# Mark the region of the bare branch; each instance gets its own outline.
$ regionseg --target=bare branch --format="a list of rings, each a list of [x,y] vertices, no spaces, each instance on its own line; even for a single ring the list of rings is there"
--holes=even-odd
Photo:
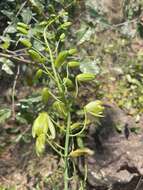
[[[41,65],[37,63],[26,59],[23,58],[25,57],[18,57],[14,55],[7,54],[3,53],[0,53],[0,57],[3,57],[12,60],[10,61],[14,61],[20,64],[20,63],[27,64],[35,65],[36,67],[36,65],[40,66]]]

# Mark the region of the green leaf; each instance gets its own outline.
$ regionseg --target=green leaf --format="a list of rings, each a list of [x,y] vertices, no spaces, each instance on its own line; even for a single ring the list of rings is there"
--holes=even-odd
[[[99,74],[100,70],[99,66],[98,65],[100,62],[100,60],[98,59],[91,61],[93,60],[83,59],[85,60],[80,63],[80,68],[81,72],[85,73],[98,74]]]
[[[0,123],[4,123],[9,117],[10,119],[11,114],[11,110],[7,108],[3,108],[5,109],[1,109],[0,112]]]
[[[32,18],[32,11],[28,8],[25,9],[24,8],[21,14],[22,18],[24,23],[29,24]]]
[[[9,36],[5,37],[1,37],[2,41],[2,43],[0,45],[1,48],[4,49],[8,49],[10,45],[10,40],[11,40]]]
[[[44,47],[41,42],[37,41],[38,40],[33,40],[33,47],[41,52],[44,51],[45,48]]]
[[[29,2],[33,8],[35,12],[38,12],[36,13],[40,14],[44,11],[44,7],[40,1],[38,0],[29,0]]]
[[[1,10],[1,14],[2,13],[6,16],[11,20],[13,19],[14,13],[11,11],[5,10]]]
[[[17,31],[16,26],[15,24],[10,24],[12,25],[8,25],[5,29],[4,32],[9,33],[11,34],[16,32]]]
[[[126,77],[128,82],[132,84],[134,84],[140,86],[140,82],[136,79],[131,77],[131,75],[127,74]]]
[[[2,70],[4,70],[7,74],[12,75],[13,75],[13,72],[11,68],[12,67],[14,66],[12,61],[11,61],[8,59],[4,58],[0,58],[0,62],[4,63],[3,64],[2,66]]]
[[[11,75],[13,75],[13,71],[11,69],[7,64],[3,64],[2,69],[3,70],[8,74]]]
[[[28,122],[27,121],[20,112],[18,113],[17,113],[16,117],[16,121],[21,124],[26,124],[27,126]]]
[[[78,45],[80,45],[87,41],[90,41],[90,39],[93,33],[94,35],[95,32],[96,31],[91,28],[88,28],[88,30],[87,28],[85,32],[84,30],[84,33],[80,39],[78,43]],[[83,31],[82,30],[82,32],[83,32]]]
[[[132,130],[130,131],[136,134],[138,134],[140,132],[141,128],[139,127],[133,127],[129,130]]]

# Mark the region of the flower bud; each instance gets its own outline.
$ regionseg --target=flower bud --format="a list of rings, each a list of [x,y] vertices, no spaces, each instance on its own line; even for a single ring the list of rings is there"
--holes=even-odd
[[[32,46],[31,42],[27,39],[25,38],[23,38],[19,40],[25,47],[31,48]]]
[[[46,112],[42,112],[42,114],[41,112],[35,120],[32,128],[32,135],[34,139],[37,135],[38,136],[42,134],[46,134],[48,130],[48,114]]]
[[[80,148],[82,149],[77,149],[73,151],[70,152],[69,156],[73,157],[73,158],[81,156],[88,155],[90,156],[94,154],[94,152],[88,148]]]
[[[65,104],[63,102],[55,101],[53,104],[53,109],[58,113],[61,118],[65,117],[67,114]]]
[[[17,25],[17,26],[21,27],[25,29],[29,29],[29,26],[26,24],[22,22],[18,22]]]
[[[64,41],[65,37],[65,34],[63,32],[60,36],[60,40],[63,41]]]
[[[35,79],[38,80],[42,75],[43,74],[43,70],[42,69],[38,69],[38,70],[35,75]]]
[[[68,51],[69,55],[72,55],[77,53],[77,49],[73,48],[74,49],[69,49]]]
[[[58,68],[63,64],[68,55],[68,51],[67,50],[63,50],[65,51],[60,52],[58,56],[55,61],[55,67]]]
[[[71,68],[79,67],[80,65],[81,64],[77,61],[70,61],[72,62],[68,62],[68,66]]]
[[[17,26],[17,31],[18,31],[23,34],[27,35],[28,33],[28,31],[26,29],[19,26]]]
[[[85,110],[86,112],[91,114],[97,117],[102,117],[102,114],[104,110],[104,107],[102,106],[102,102],[98,100],[94,101],[93,101],[89,103],[85,106]]]
[[[70,79],[66,78],[64,78],[63,81],[66,87],[70,89],[73,88],[73,83]]]
[[[81,123],[77,122],[75,123],[73,123],[70,127],[70,129],[71,131],[76,130],[81,128]]]
[[[42,58],[40,54],[34,50],[30,49],[29,51],[28,49],[28,53],[32,59],[33,60],[37,61],[41,61]]]
[[[48,88],[46,86],[44,89],[43,87],[42,94],[42,101],[46,104],[48,102],[50,94]]]
[[[68,27],[73,23],[69,22],[66,22],[61,25],[60,26],[58,29],[64,29],[64,30],[68,28],[66,27]]]
[[[45,148],[46,137],[45,134],[41,134],[41,135],[37,137],[36,142],[36,152],[39,157],[43,152],[44,152]]]
[[[91,81],[95,79],[95,75],[93,74],[87,73],[83,73],[76,76],[77,81],[82,82]]]

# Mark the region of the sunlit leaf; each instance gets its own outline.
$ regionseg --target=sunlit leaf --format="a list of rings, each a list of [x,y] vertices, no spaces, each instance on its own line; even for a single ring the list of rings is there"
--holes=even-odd
[[[98,65],[100,62],[101,61],[97,59],[92,61],[93,60],[88,60],[84,59],[84,61],[81,61],[80,66],[80,68],[81,72],[85,73],[98,74],[99,74],[100,70],[99,66]]]
[[[8,59],[4,58],[0,58],[0,62],[4,64],[2,66],[2,70],[4,70],[7,74],[12,75],[13,75],[13,72],[11,68],[14,66],[12,61],[11,61]]]
[[[32,11],[28,8],[25,9],[24,8],[21,14],[22,18],[24,23],[29,24],[32,18]]]

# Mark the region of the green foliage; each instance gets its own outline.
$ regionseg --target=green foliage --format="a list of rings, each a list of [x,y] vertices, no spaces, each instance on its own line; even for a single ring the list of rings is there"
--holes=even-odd
[[[7,108],[2,108],[4,109],[0,109],[0,124],[2,124],[8,119],[11,117],[11,110]]]
[[[0,48],[3,54],[8,55],[0,59],[2,71],[6,72],[9,75],[13,75],[15,71],[14,63],[19,64],[22,71],[27,70],[31,70],[30,78],[26,79],[28,84],[32,86],[33,92],[38,87],[38,93],[33,93],[32,95],[20,100],[16,105],[17,107],[15,118],[17,123],[28,125],[33,123],[32,130],[32,135],[35,140],[35,147],[36,153],[39,157],[45,152],[47,144],[56,152],[63,161],[64,165],[64,189],[68,190],[70,163],[74,164],[76,158],[80,159],[80,156],[90,156],[95,153],[84,145],[84,137],[90,126],[91,122],[97,118],[103,117],[104,107],[102,103],[97,97],[103,97],[108,98],[111,102],[114,101],[122,108],[126,110],[130,114],[135,114],[138,123],[140,115],[143,111],[143,90],[142,69],[143,53],[142,49],[132,56],[131,39],[137,35],[137,30],[142,37],[142,20],[137,19],[137,28],[132,19],[136,19],[136,15],[140,14],[142,2],[139,0],[129,4],[125,0],[125,16],[127,22],[111,26],[102,12],[92,5],[90,0],[85,2],[88,14],[82,21],[77,24],[75,20],[75,28],[72,23],[70,15],[73,11],[74,7],[79,6],[79,1],[41,0],[16,1],[10,0],[7,2],[0,3],[2,9],[1,13],[7,17],[8,24],[1,38]],[[89,104],[85,98],[83,101],[80,95],[84,94],[82,87],[88,85],[88,81],[91,85],[95,85],[93,91],[94,97]],[[2,109],[0,112],[0,123],[3,123],[12,116],[11,109]],[[109,37],[110,30],[112,36],[113,30],[120,32],[116,40]],[[116,83],[116,91],[108,93],[107,87],[110,89],[110,83]],[[117,132],[122,132],[122,126],[116,125]],[[134,126],[130,131],[137,133],[139,129]],[[17,141],[22,138],[22,133],[17,137]],[[117,67],[113,68],[112,61]],[[74,38],[78,41],[74,45]],[[36,189],[40,189],[38,184]],[[109,29],[108,33],[104,32]],[[116,77],[114,73],[117,73]]]
[[[19,103],[17,103],[18,110],[19,110],[16,115],[16,119],[19,123],[24,124],[22,123],[26,124],[30,123],[30,125],[33,121],[35,117],[35,113],[36,114],[40,111],[41,111],[43,107],[41,95],[39,94],[34,94],[31,96],[27,97],[24,99],[19,100]]]
[[[14,64],[11,60],[4,58],[1,57],[0,60],[0,62],[2,65],[1,69],[4,71],[5,71],[5,73],[9,75],[13,75],[13,72]]]
[[[70,162],[74,162],[73,158],[88,155],[93,155],[93,151],[84,146],[84,142],[81,135],[84,135],[85,132],[89,123],[90,117],[88,119],[88,112],[95,117],[100,117],[102,114],[104,109],[101,102],[97,100],[77,109],[77,98],[80,85],[95,80],[95,73],[86,72],[82,74],[79,70],[80,64],[80,60],[77,49],[72,47],[66,47],[66,40],[69,28],[72,27],[67,10],[66,5],[70,6],[74,2],[62,1],[52,1],[48,4],[45,4],[45,1],[29,0],[28,3],[23,3],[20,10],[17,15],[16,19],[11,21],[10,25],[7,27],[14,27],[15,31],[11,34],[8,29],[3,35],[8,37],[15,47],[21,46],[22,51],[15,57],[14,49],[9,49],[10,47],[7,39],[3,39],[4,43],[2,47],[3,53],[8,52],[13,50],[13,59],[17,60],[17,58],[27,63],[35,66],[36,72],[32,82],[31,85],[35,82],[35,86],[39,80],[45,80],[41,87],[38,94],[22,100],[17,104],[19,111],[16,115],[16,119],[26,124],[30,123],[34,120],[32,128],[32,135],[35,140],[35,147],[37,155],[40,156],[45,150],[47,144],[64,160],[64,189],[68,190],[69,182],[69,167]],[[79,118],[78,112],[84,113]],[[25,17],[27,11],[28,16]],[[5,115],[5,119],[9,116]],[[25,55],[27,56],[25,61]]]
[[[16,33],[15,40],[25,48],[24,52],[28,55],[32,62],[36,65],[37,69],[35,80],[45,78],[47,82],[48,86],[46,84],[38,97],[21,100],[19,104],[20,112],[20,116],[31,122],[33,118],[40,111],[34,122],[32,129],[32,135],[36,140],[35,146],[37,155],[39,156],[44,152],[46,144],[47,143],[63,158],[65,167],[64,176],[65,189],[68,190],[68,168],[70,157],[75,157],[82,155],[91,155],[93,152],[84,146],[84,144],[79,136],[81,134],[86,130],[87,120],[87,114],[88,112],[97,117],[101,116],[103,109],[99,102],[92,107],[92,110],[89,110],[89,105],[88,105],[81,109],[84,113],[82,119],[76,114],[78,110],[75,110],[76,104],[76,98],[78,94],[77,89],[77,83],[83,82],[93,81],[95,78],[95,74],[89,73],[74,73],[71,68],[78,68],[80,65],[80,61],[78,57],[76,48],[65,48],[64,44],[68,30],[71,25],[67,12],[62,7],[65,3],[59,3],[61,8],[56,11],[54,6],[48,6],[51,11],[50,16],[46,16],[43,11],[44,9],[44,4],[39,1],[29,0],[32,13],[35,12],[36,15],[40,15],[39,19],[35,15],[36,22],[29,16],[24,20],[25,8],[22,12],[22,20],[18,19],[16,22]],[[65,141],[64,145],[59,142],[61,138]],[[30,108],[34,109],[34,112],[30,114]],[[34,106],[34,101],[38,109],[36,110]],[[78,139],[78,143],[76,143],[76,139]],[[82,143],[82,149],[80,148]]]
[[[116,102],[121,108],[126,110],[128,114],[136,116],[135,121],[138,122],[143,110],[143,88],[142,69],[143,53],[142,48],[136,53],[133,54],[131,41],[138,33],[142,38],[143,25],[141,20],[136,18],[142,10],[142,1],[138,0],[125,1],[125,13],[126,22],[111,26],[102,11],[92,4],[90,0],[85,2],[87,16],[82,18],[79,23],[78,17],[81,18],[79,14],[75,19],[75,23],[72,23],[71,17],[74,11],[79,5],[81,1],[63,0],[37,0],[19,1],[9,0],[0,2],[1,16],[5,16],[8,26],[6,26],[2,36],[0,37],[0,41],[1,55],[0,61],[1,67],[1,73],[14,76],[17,64],[20,65],[20,71],[30,71],[30,76],[26,77],[24,72],[24,79],[21,84],[25,84],[26,79],[28,84],[32,86],[30,90],[35,91],[38,87],[38,92],[32,94],[16,102],[16,110],[15,119],[17,124],[32,125],[32,135],[35,140],[35,149],[38,156],[44,154],[47,145],[51,147],[63,161],[64,165],[64,184],[65,190],[68,190],[70,164],[74,164],[76,158],[93,155],[95,153],[84,145],[84,137],[90,126],[91,122],[95,122],[97,118],[103,117],[104,107],[101,101],[96,99],[103,96],[111,101]],[[82,87],[86,87],[87,84],[94,85],[93,93],[94,99],[92,97],[88,101],[80,96],[85,93]],[[4,108],[0,110],[0,123],[3,123],[13,115],[11,109]],[[109,33],[113,34],[113,31],[118,32],[117,40],[110,38]],[[26,137],[22,134],[18,134],[16,142]],[[110,82],[112,86],[116,85],[116,90],[109,92],[107,88],[110,90]],[[140,129],[132,126],[131,131],[136,134]],[[123,126],[117,125],[116,128],[118,132],[122,131]],[[41,189],[39,185],[34,189]],[[71,171],[71,176],[76,173]],[[116,69],[112,64],[116,64]],[[51,183],[55,183],[55,179]],[[86,94],[87,99],[89,94]],[[2,190],[7,189],[2,187]]]
[[[14,187],[7,188],[2,186],[0,186],[0,190],[16,190],[16,188]]]

